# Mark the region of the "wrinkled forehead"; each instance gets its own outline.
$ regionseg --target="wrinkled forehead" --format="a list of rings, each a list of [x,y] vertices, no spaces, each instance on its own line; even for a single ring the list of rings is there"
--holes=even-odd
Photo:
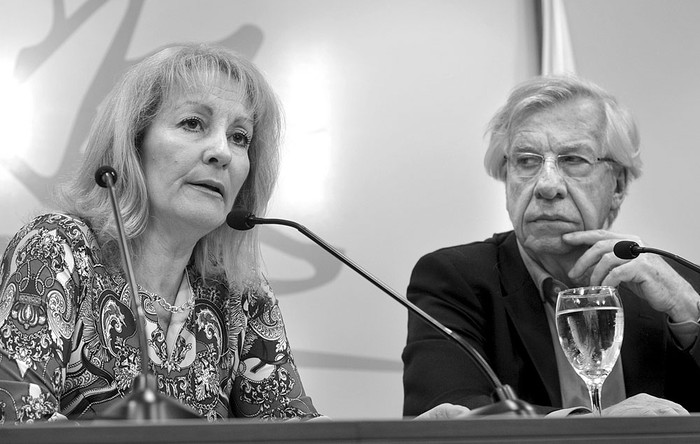
[[[590,138],[601,144],[603,139],[606,123],[604,108],[600,102],[588,97],[576,97],[565,101],[546,104],[539,104],[523,110],[519,115],[515,116],[511,122],[509,134],[509,145],[516,143],[518,139],[557,136],[574,139],[579,138]]]

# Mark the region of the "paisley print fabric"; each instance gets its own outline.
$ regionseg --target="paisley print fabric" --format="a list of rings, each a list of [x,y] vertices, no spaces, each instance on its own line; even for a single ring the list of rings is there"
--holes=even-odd
[[[75,419],[94,419],[130,392],[134,377],[140,372],[141,360],[134,310],[128,285],[121,273],[112,273],[104,266],[95,236],[82,220],[56,213],[39,216],[19,231],[11,241],[0,265],[0,422],[27,422],[64,416]],[[191,407],[209,420],[227,417],[278,419],[319,417],[303,388],[291,354],[278,304],[266,282],[249,283],[242,288],[230,289],[224,281],[210,278],[204,281],[194,269],[187,269],[196,301],[171,350],[167,348],[165,333],[157,323],[153,295],[139,292],[146,316],[150,371],[155,377],[159,391]]]

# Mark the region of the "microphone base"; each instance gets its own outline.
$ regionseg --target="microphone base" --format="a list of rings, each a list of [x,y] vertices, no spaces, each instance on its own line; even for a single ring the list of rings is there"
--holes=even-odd
[[[493,416],[495,415],[507,417],[534,417],[538,416],[534,409],[530,404],[518,399],[508,399],[474,409],[469,412],[469,416]]]
[[[163,395],[151,388],[143,375],[139,375],[134,381],[134,389],[129,395],[108,409],[101,415],[101,419],[123,419],[147,422],[152,421],[158,421],[172,419],[187,419],[202,418],[195,411],[172,398]]]

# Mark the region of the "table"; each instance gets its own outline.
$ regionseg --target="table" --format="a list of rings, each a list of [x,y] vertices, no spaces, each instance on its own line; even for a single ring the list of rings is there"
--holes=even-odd
[[[4,444],[17,442],[28,443],[261,443],[455,443],[590,443],[617,443],[700,442],[700,414],[680,417],[595,418],[591,417],[563,418],[502,418],[484,417],[455,421],[364,420],[359,421],[297,422],[264,423],[236,420],[208,423],[201,420],[171,420],[158,422],[140,423],[128,421],[96,421],[77,424],[71,422],[0,426],[0,442]]]

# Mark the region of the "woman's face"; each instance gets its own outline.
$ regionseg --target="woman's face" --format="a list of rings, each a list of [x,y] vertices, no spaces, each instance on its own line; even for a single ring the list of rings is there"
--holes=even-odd
[[[189,90],[176,87],[163,104],[162,108],[146,132],[142,147],[142,161],[149,199],[150,213],[149,227],[165,230],[183,237],[189,234],[201,237],[223,224],[249,172],[248,150],[253,134],[253,116],[246,97],[239,85],[220,75],[212,86]]]

